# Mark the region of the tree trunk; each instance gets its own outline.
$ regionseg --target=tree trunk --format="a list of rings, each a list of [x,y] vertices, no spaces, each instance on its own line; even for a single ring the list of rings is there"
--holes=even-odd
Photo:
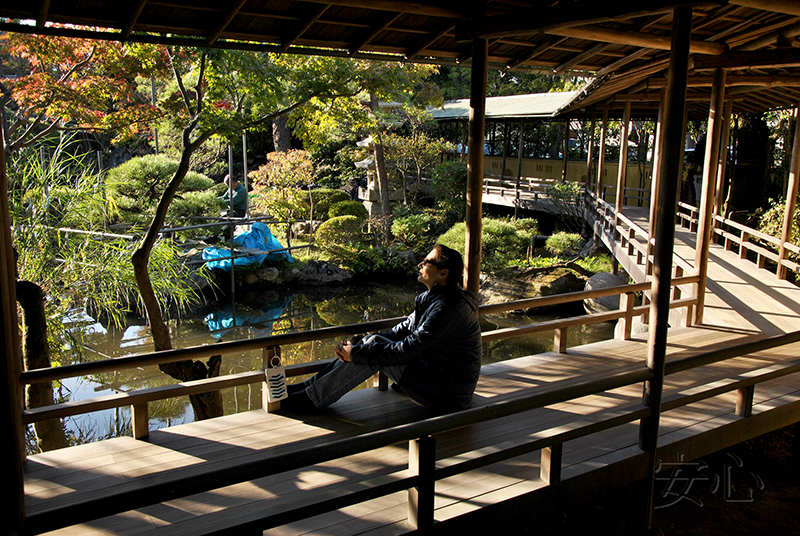
[[[272,123],[272,128],[274,148],[276,152],[287,152],[291,150],[291,134],[287,126],[288,120],[288,115],[284,114],[275,118]]]
[[[31,282],[25,281],[16,281],[17,300],[22,308],[22,350],[25,370],[47,368],[51,367],[49,348],[47,324],[44,301],[44,294],[41,287]],[[42,451],[50,451],[68,446],[67,439],[60,419],[51,419],[46,421],[35,423],[33,427],[38,447]],[[33,383],[26,387],[25,396],[26,408],[34,408],[54,404],[54,395],[52,382]]]
[[[165,220],[168,208],[189,168],[191,155],[212,133],[205,133],[194,142],[188,142],[193,127],[187,127],[183,134],[184,140],[181,158],[177,169],[160,199],[153,219],[139,246],[132,255],[131,259],[137,284],[147,315],[156,351],[160,351],[172,349],[169,330],[163,319],[159,303],[152,286],[148,270],[150,254]],[[160,370],[181,381],[190,381],[218,376],[221,362],[221,356],[213,356],[207,364],[197,361],[187,360],[159,365]],[[222,415],[222,399],[219,391],[189,396],[196,420],[201,420]]]
[[[390,194],[390,189],[388,177],[385,164],[384,149],[380,124],[378,124],[373,137],[375,145],[375,165],[380,197],[382,215],[387,216],[391,214],[390,202],[389,198]],[[374,114],[378,109],[378,99],[376,95],[370,95],[370,108]]]

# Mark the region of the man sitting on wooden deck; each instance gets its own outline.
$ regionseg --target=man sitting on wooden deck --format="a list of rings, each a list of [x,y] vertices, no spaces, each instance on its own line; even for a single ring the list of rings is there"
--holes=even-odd
[[[441,411],[455,411],[468,408],[479,377],[482,351],[480,327],[477,316],[478,295],[462,288],[463,260],[458,252],[438,243],[420,264],[418,280],[429,289],[416,298],[414,311],[402,322],[387,332],[368,336],[361,340],[340,342],[335,349],[338,359],[314,376],[299,384],[289,386],[289,397],[282,402],[282,407],[291,411],[305,411],[325,408],[381,370],[396,383],[392,386],[405,393],[418,403]]]

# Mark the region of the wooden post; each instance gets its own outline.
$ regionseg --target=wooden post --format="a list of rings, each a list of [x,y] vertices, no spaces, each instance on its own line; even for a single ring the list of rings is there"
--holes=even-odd
[[[604,108],[602,112],[602,122],[600,138],[598,150],[597,189],[596,193],[598,200],[603,199],[603,189],[602,185],[603,181],[603,175],[605,160],[606,137],[608,118],[608,109]]]
[[[131,405],[132,433],[134,439],[146,439],[149,435],[149,411],[148,402]]]
[[[541,450],[540,479],[548,484],[558,484],[561,480],[561,470],[563,450],[563,443],[556,444]]]
[[[568,334],[568,327],[562,327],[560,328],[556,328],[554,332],[554,351],[555,351],[561,354],[566,354],[567,352],[568,344],[567,340]]]
[[[473,40],[473,55],[471,72],[468,168],[465,251],[466,289],[477,293],[480,288],[480,280],[482,217],[483,148],[484,142],[485,103],[488,57],[488,43],[486,39],[477,38]]]
[[[518,220],[520,207],[519,208],[520,198],[520,185],[522,173],[522,163],[524,151],[524,144],[525,122],[523,118],[520,123],[519,146],[518,150],[517,169],[515,192],[514,218]]]
[[[383,371],[379,371],[374,375],[373,380],[373,387],[380,391],[388,391],[388,377]]]
[[[658,206],[658,197],[660,178],[659,168],[660,164],[660,156],[663,144],[663,129],[662,124],[664,120],[664,112],[666,93],[666,89],[662,89],[661,93],[654,145],[654,152],[652,170],[650,208],[648,237],[646,267],[645,270],[646,275],[652,275],[653,238],[655,234],[656,207]]]
[[[752,414],[752,410],[755,386],[752,385],[747,387],[737,390],[737,397],[735,413],[741,417],[750,417]]]
[[[262,366],[264,370],[280,365],[281,354],[281,350],[280,346],[270,346],[272,347],[267,347],[262,350]],[[279,412],[281,405],[281,401],[271,402],[268,399],[269,386],[266,381],[266,375],[265,380],[262,384],[262,407],[266,412],[270,413]],[[273,361],[277,358],[276,362]]]
[[[620,151],[618,173],[616,199],[616,210],[617,216],[622,213],[624,203],[627,174],[628,145],[630,124],[631,108],[631,100],[626,100],[621,126],[620,143]]]
[[[777,274],[779,279],[785,279],[787,272],[786,268],[783,264],[783,261],[787,256],[785,245],[790,240],[798,190],[798,173],[800,173],[800,114],[798,114],[795,126],[794,138],[792,148],[792,158],[790,167],[789,180],[787,188],[787,201],[785,209],[779,254],[779,262]]]
[[[564,132],[563,146],[562,153],[562,173],[561,178],[564,182],[567,178],[568,152],[569,152],[569,143],[571,127],[571,121],[567,120],[565,123]]]
[[[25,427],[22,422],[23,398],[23,390],[20,381],[22,366],[21,344],[17,326],[16,270],[11,233],[11,224],[8,201],[8,179],[6,167],[5,134],[0,124],[0,336],[2,340],[2,382],[0,390],[2,402],[0,409],[0,429],[7,445],[3,466],[2,479],[8,491],[1,505],[6,534],[24,534],[25,506],[23,474],[23,465],[26,456],[25,443]]]
[[[695,253],[695,268],[700,278],[697,286],[698,300],[695,312],[695,324],[702,325],[703,318],[705,293],[707,280],[708,258],[712,227],[714,190],[718,165],[719,152],[722,129],[726,70],[719,68],[715,70],[709,112],[706,147],[703,170],[703,180],[698,219],[698,226]]]
[[[507,159],[509,147],[509,125],[508,121],[504,121],[504,125],[503,132],[504,137],[503,142],[502,157],[501,174],[500,179],[501,193],[505,187],[504,183],[505,177],[505,171],[507,163]]]
[[[654,377],[645,383],[643,403],[651,409],[651,415],[641,421],[639,443],[640,448],[648,454],[648,479],[641,528],[648,531],[651,527],[654,501],[653,497],[657,456],[657,446],[663,390],[669,316],[669,307],[677,199],[677,186],[681,171],[681,150],[685,117],[689,51],[691,35],[692,15],[691,8],[681,6],[674,9],[672,38],[664,119],[663,149],[660,158],[660,176],[659,201],[656,213],[656,237],[654,253],[654,274],[652,283],[647,366],[653,371]]]
[[[722,208],[724,200],[726,171],[728,154],[728,146],[730,139],[730,126],[732,110],[732,101],[726,101],[723,107],[723,119],[722,132],[720,140],[720,148],[717,175],[717,182],[715,190],[715,206],[714,215],[722,215]]]
[[[409,442],[409,470],[419,476],[418,485],[408,490],[408,515],[409,523],[414,529],[418,529],[433,525],[434,521],[435,475],[435,438],[428,436]]]
[[[631,293],[624,293],[620,295],[620,309],[624,310],[626,314],[622,319],[621,339],[626,340],[630,340],[632,335],[633,313],[635,301],[635,296]]]
[[[593,112],[590,125],[588,142],[587,147],[587,166],[586,173],[585,190],[589,193],[591,186],[592,166],[593,162],[594,142],[594,135],[596,124],[596,113]]]

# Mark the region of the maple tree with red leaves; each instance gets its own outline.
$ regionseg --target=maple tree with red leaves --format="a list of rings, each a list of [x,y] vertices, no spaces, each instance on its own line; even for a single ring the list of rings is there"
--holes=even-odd
[[[163,113],[136,92],[136,76],[150,76],[159,64],[141,53],[135,55],[127,45],[117,42],[14,33],[0,34],[0,50],[7,56],[18,58],[23,62],[22,75],[0,78],[0,113],[4,128],[6,152],[10,154],[21,148],[34,144],[56,130],[100,131],[111,134],[116,139],[124,139],[148,129],[148,124]]]

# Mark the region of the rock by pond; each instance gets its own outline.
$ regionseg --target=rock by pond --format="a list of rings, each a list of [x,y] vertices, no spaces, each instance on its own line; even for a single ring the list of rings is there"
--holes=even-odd
[[[554,268],[515,268],[513,277],[499,278],[483,275],[481,287],[481,304],[490,304],[574,292],[583,290],[586,280],[569,268],[561,267]],[[576,303],[555,306],[526,308],[515,312],[522,312],[527,314],[536,313],[551,312],[556,309],[566,312],[575,312]],[[576,307],[581,307],[579,301]]]

